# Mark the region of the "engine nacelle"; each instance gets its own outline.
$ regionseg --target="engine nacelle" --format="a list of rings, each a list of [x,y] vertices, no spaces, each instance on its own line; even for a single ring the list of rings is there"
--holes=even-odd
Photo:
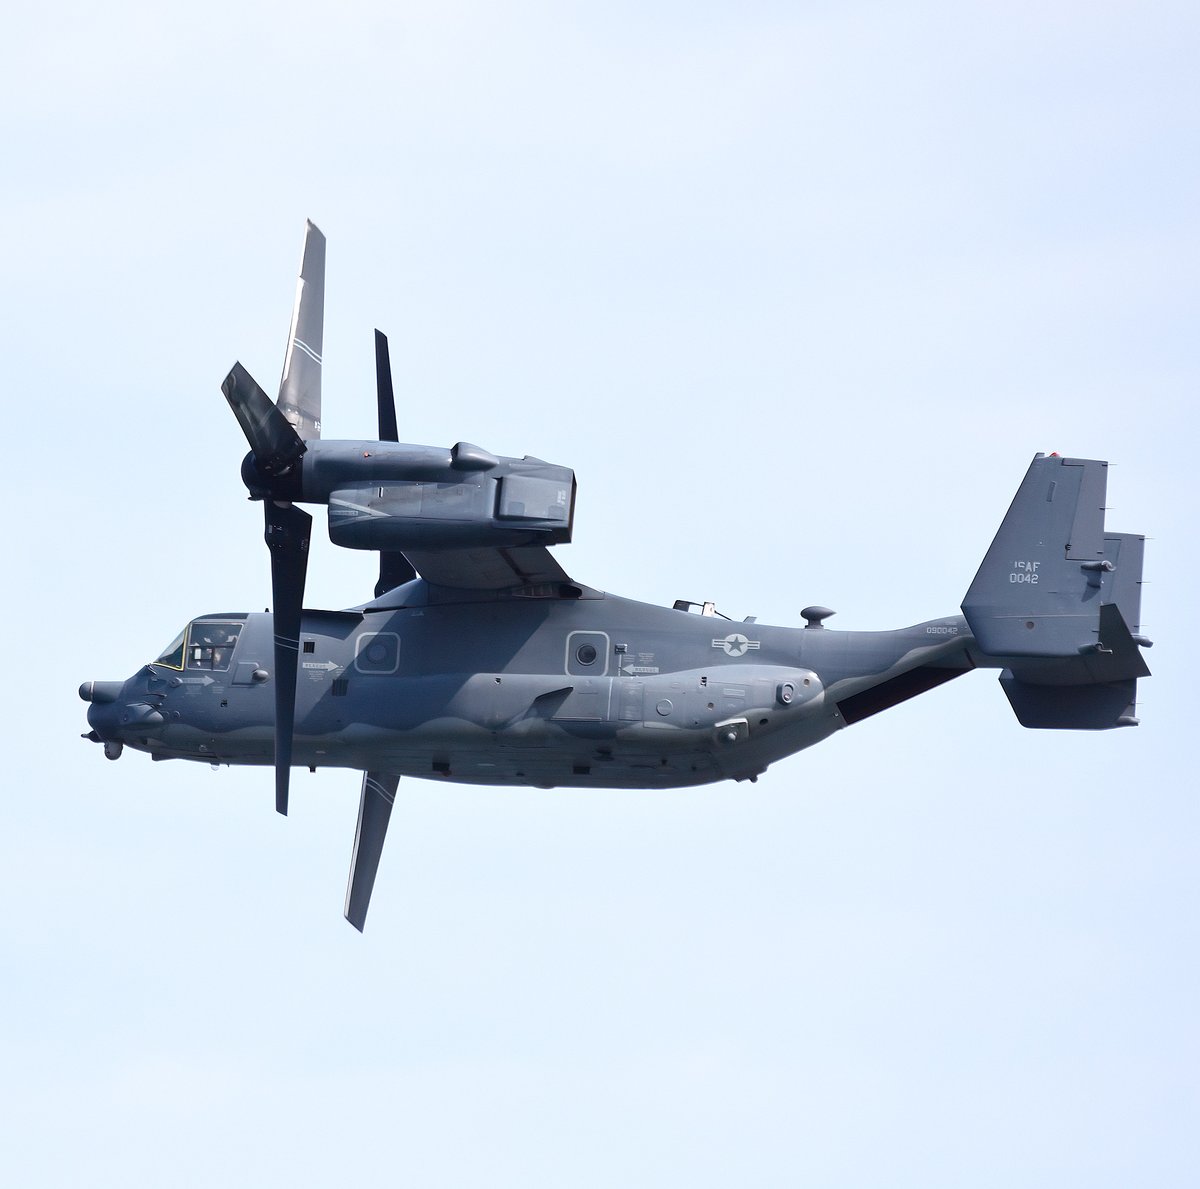
[[[532,459],[502,459],[489,469],[435,478],[353,484],[336,489],[328,495],[330,539],[339,546],[358,549],[392,551],[436,547],[511,547],[535,544],[550,545],[570,542],[572,532],[575,480],[572,470]]]

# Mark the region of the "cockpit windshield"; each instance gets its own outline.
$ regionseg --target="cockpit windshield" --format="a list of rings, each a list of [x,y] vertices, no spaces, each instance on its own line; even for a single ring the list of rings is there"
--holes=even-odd
[[[184,646],[187,631],[186,627],[153,663],[162,666],[180,670],[184,667],[183,662]]]
[[[226,671],[229,667],[233,651],[243,624],[238,621],[201,619],[191,622],[153,664],[179,670]]]

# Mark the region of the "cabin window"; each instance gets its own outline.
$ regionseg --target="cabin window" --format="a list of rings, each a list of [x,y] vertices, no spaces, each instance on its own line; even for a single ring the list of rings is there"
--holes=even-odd
[[[373,674],[391,674],[396,672],[399,666],[400,637],[395,633],[386,632],[364,633],[356,639],[356,650],[355,667],[359,672]]]
[[[607,673],[610,642],[607,634],[599,631],[573,631],[568,634],[566,642],[565,670],[567,674],[579,676],[603,676]]]

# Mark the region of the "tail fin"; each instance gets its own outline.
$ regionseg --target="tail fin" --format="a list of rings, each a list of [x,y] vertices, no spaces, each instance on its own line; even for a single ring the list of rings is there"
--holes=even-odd
[[[1107,462],[1038,455],[1033,461],[961,606],[980,652],[1006,666],[1000,680],[1022,725],[1033,727],[1072,727],[1098,729],[1135,723],[1136,678],[1150,675],[1139,650],[1150,643],[1140,632],[1140,596],[1144,537],[1104,531]]]

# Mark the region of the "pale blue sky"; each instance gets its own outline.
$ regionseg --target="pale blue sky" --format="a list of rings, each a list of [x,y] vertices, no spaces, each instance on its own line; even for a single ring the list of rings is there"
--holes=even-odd
[[[0,47],[0,209],[5,241],[0,340],[8,367],[6,779],[0,805],[0,1180],[21,1186],[406,1184],[416,1186],[1176,1186],[1194,1181],[1200,1058],[1193,657],[1200,166],[1197,9],[1181,3],[485,5],[241,3],[168,13],[156,6],[67,4],[7,17]],[[559,558],[582,582],[657,603],[710,598],[732,616],[795,624],[805,603],[834,606],[838,628],[887,628],[954,611],[1034,451],[1111,458],[1109,527],[1148,533],[1144,628],[1156,641],[1138,729],[1097,735],[1022,731],[990,673],[964,678],[774,767],[759,783],[665,793],[488,790],[403,781],[366,935],[340,918],[359,785],[353,773],[296,774],[289,819],[276,817],[269,774],[101,757],[87,742],[78,682],[128,676],[199,612],[266,606],[270,585],[259,517],[237,479],[244,444],[218,385],[238,357],[270,389],[279,373],[305,216],[328,234],[325,434],[358,437],[374,425],[372,327],[390,333],[403,437],[549,458],[577,469],[576,541]],[[354,605],[372,585],[372,564],[320,537],[309,576],[310,605]]]

